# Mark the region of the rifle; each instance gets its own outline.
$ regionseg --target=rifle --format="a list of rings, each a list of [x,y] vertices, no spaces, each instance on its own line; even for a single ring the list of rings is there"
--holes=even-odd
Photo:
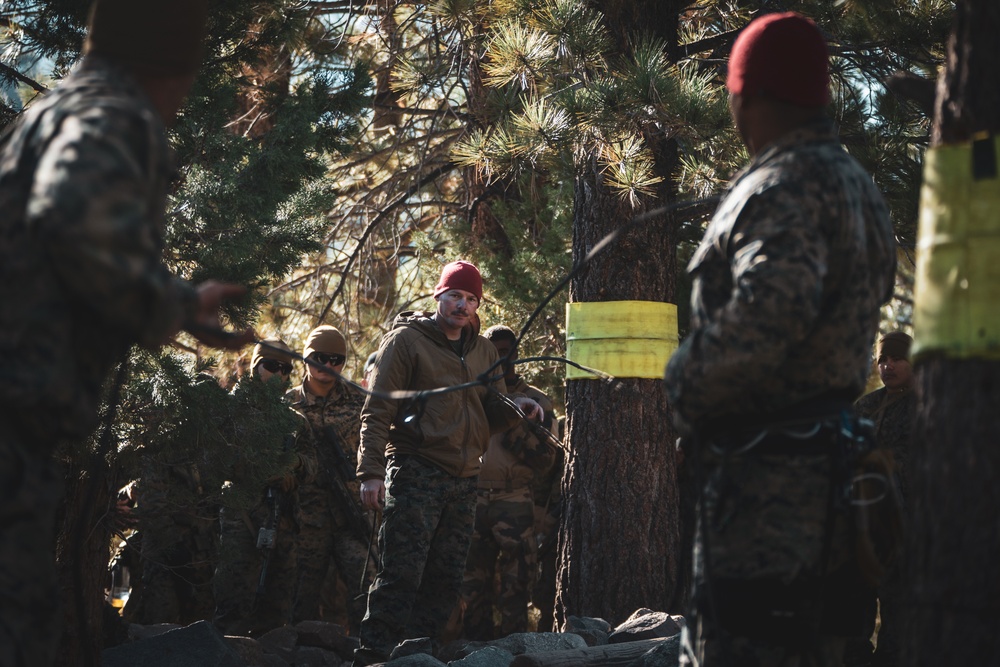
[[[264,595],[269,561],[274,548],[278,524],[280,520],[281,504],[278,492],[274,487],[268,486],[266,493],[265,501],[268,505],[270,510],[267,523],[258,530],[256,547],[264,553],[263,560],[255,594],[254,603]]]
[[[358,501],[347,487],[346,483],[357,479],[355,468],[350,462],[341,443],[342,439],[333,425],[326,425],[322,431],[322,439],[334,457],[335,474],[330,474],[332,483],[331,488],[344,511],[348,521],[349,528],[363,544],[368,544],[369,555],[376,564],[376,568],[380,568],[380,561],[379,556],[372,543],[373,526],[368,520]]]

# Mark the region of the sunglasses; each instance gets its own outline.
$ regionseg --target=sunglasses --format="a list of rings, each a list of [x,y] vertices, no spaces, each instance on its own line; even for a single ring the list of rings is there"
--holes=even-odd
[[[329,354],[321,352],[315,352],[309,357],[322,365],[331,364],[337,366],[344,364],[347,356],[339,354]]]
[[[265,359],[260,362],[260,365],[269,372],[274,373],[280,373],[286,375],[290,374],[292,370],[292,364],[272,359]]]

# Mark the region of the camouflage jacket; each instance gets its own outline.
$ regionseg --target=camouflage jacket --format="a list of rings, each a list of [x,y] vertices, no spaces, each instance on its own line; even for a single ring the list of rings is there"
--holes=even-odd
[[[361,479],[384,478],[384,459],[398,453],[418,456],[456,477],[473,477],[479,473],[481,456],[487,447],[491,433],[505,430],[516,424],[517,414],[496,394],[507,394],[499,365],[491,389],[481,385],[461,390],[432,395],[423,404],[368,396],[363,412],[358,474]],[[459,354],[428,313],[405,312],[397,316],[392,330],[383,338],[370,382],[374,392],[385,393],[400,390],[429,390],[470,383],[497,363],[498,358],[495,346],[468,326],[463,336],[463,346]]]
[[[886,205],[871,178],[839,144],[833,124],[825,119],[801,127],[764,148],[731,183],[687,269],[693,280],[691,331],[667,364],[666,379],[670,404],[682,432],[728,421],[784,412],[802,402],[833,395],[848,402],[859,395],[865,384],[881,305],[891,297],[896,263],[894,238]]]
[[[912,389],[901,393],[891,394],[883,387],[860,398],[856,404],[857,414],[874,422],[876,433],[876,445],[891,452],[898,485],[905,500],[908,491],[907,466],[912,440],[912,429],[916,414],[916,393]]]
[[[360,418],[364,397],[349,385],[337,382],[325,398],[309,392],[303,384],[290,389],[286,396],[293,409],[306,419],[306,433],[299,440],[300,453],[316,461],[320,484],[332,481],[340,475],[338,468],[353,475],[359,447]],[[347,484],[353,493],[358,490],[357,485],[352,482]],[[334,447],[339,447],[342,458],[338,454]]]
[[[547,471],[553,464],[556,456],[555,447],[549,436],[532,422],[522,419],[513,427],[502,433],[492,435],[487,450],[483,455],[479,479],[479,489],[485,490],[526,489],[531,487],[536,471]],[[516,383],[508,386],[508,392],[523,395],[536,401],[545,412],[540,427],[552,434],[555,422],[552,403],[545,394],[518,377]]]
[[[100,391],[107,374],[133,344],[159,346],[177,323],[196,308],[197,296],[190,286],[173,278],[161,261],[165,199],[172,167],[163,124],[147,98],[125,72],[102,60],[88,58],[52,92],[31,106],[3,137],[0,149],[0,301],[0,397],[5,408],[20,422],[18,426],[43,439],[86,436],[95,426]]]

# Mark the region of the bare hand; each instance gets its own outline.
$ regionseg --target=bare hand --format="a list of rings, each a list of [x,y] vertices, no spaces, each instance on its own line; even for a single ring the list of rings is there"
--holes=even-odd
[[[544,413],[540,405],[532,399],[525,397],[519,397],[514,399],[514,402],[528,420],[539,422],[541,421]]]
[[[360,489],[360,496],[363,508],[377,511],[381,509],[385,502],[385,487],[384,480],[375,478],[362,481]]]
[[[239,349],[254,342],[256,336],[251,328],[240,332],[227,332],[223,330],[219,317],[219,310],[225,301],[243,296],[247,290],[245,286],[229,283],[222,283],[212,280],[197,285],[199,301],[198,311],[193,320],[184,324],[186,330],[198,340],[207,346],[224,349]]]

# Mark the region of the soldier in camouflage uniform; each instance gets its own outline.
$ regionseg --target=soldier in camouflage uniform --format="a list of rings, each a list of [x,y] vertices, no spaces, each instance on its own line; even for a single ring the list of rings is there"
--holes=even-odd
[[[405,638],[429,637],[436,642],[461,594],[462,579],[473,528],[479,458],[487,447],[491,431],[502,431],[514,425],[517,415],[501,397],[505,390],[500,371],[491,385],[432,395],[422,401],[400,401],[372,395],[365,401],[358,468],[363,506],[375,510],[386,503],[378,540],[383,563],[369,593],[368,610],[361,627],[361,648],[356,652],[355,666],[385,661],[394,647]],[[473,325],[482,295],[482,279],[476,266],[460,261],[446,265],[434,292],[438,307],[434,313],[404,313],[398,316],[391,331],[383,338],[371,378],[372,390],[381,394],[398,390],[429,390],[469,383],[498,363],[497,350]],[[528,418],[541,417],[541,408],[530,398],[519,396],[513,399]]]
[[[877,447],[886,451],[891,456],[897,489],[902,493],[904,507],[907,493],[907,466],[911,444],[911,433],[916,411],[916,397],[912,367],[909,360],[912,337],[902,332],[890,332],[879,340],[876,356],[878,371],[884,386],[857,400],[856,409],[859,415],[871,420],[875,425],[875,439]],[[900,620],[903,613],[903,584],[899,565],[893,565],[878,586],[880,624],[876,647],[871,664],[885,667],[898,665],[899,654]],[[871,617],[869,623],[873,629],[875,620]]]
[[[537,567],[531,592],[531,604],[539,613],[536,631],[541,632],[556,632],[554,612],[556,589],[557,552],[556,548],[559,522],[562,508],[561,483],[565,460],[565,452],[561,446],[555,448],[555,459],[551,466],[543,470],[536,470],[532,483],[532,493],[534,505],[534,527]],[[558,442],[562,444],[564,436],[565,417],[560,417],[557,421],[555,434]]]
[[[320,619],[321,613],[319,606],[320,592],[332,559],[343,578],[349,598],[345,603],[352,632],[357,634],[365,604],[363,594],[359,595],[357,587],[364,576],[367,582],[374,578],[375,567],[369,557],[367,529],[359,530],[353,526],[350,513],[359,509],[345,506],[346,494],[335,494],[334,485],[346,486],[352,502],[358,492],[358,484],[344,479],[346,470],[352,474],[357,455],[363,397],[359,392],[338,379],[346,360],[346,340],[336,328],[324,325],[312,330],[307,339],[303,356],[328,368],[328,373],[307,364],[304,382],[287,393],[292,407],[306,419],[306,431],[300,439],[303,454],[316,463],[313,471],[304,470],[299,482],[297,519],[299,526],[297,557],[299,576],[293,617],[295,621]]]
[[[272,481],[268,487],[260,490],[259,502],[247,511],[224,505],[220,514],[220,539],[219,560],[213,583],[215,602],[214,624],[227,635],[258,635],[290,622],[297,577],[295,550],[297,534],[294,512],[297,482],[295,469],[289,469],[285,475]],[[250,362],[249,381],[288,383],[294,360],[287,345],[279,339],[266,339],[269,347],[255,346]],[[237,471],[230,483],[237,488],[242,485]]]
[[[51,454],[61,442],[82,441],[95,429],[101,390],[110,370],[136,342],[153,348],[170,339],[181,327],[192,329],[206,344],[242,346],[251,338],[246,334],[225,341],[206,332],[219,327],[218,308],[222,300],[243,292],[235,286],[207,283],[195,288],[172,277],[161,261],[164,201],[171,169],[163,123],[171,122],[197,71],[206,12],[204,0],[99,0],[92,10],[83,62],[51,93],[37,100],[5,134],[0,149],[0,385],[4,415],[0,444],[0,640],[0,665],[48,665],[58,643],[54,552],[54,515],[64,487]]]
[[[845,637],[858,631],[856,605],[866,592],[853,559],[845,512],[838,511],[848,475],[833,474],[845,457],[840,426],[856,428],[850,406],[864,388],[881,305],[890,298],[894,281],[895,248],[887,207],[869,175],[844,151],[822,109],[830,98],[826,42],[812,21],[790,12],[757,18],[739,35],[731,53],[727,82],[734,121],[753,158],[748,167],[734,177],[687,269],[692,276],[692,330],[667,365],[666,382],[676,428],[696,441],[690,457],[702,470],[701,520],[695,546],[695,617],[685,633],[682,665],[840,665]]]
[[[211,619],[215,603],[212,593],[212,582],[218,548],[218,509],[211,488],[206,488],[202,475],[205,462],[186,460],[164,461],[154,456],[147,456],[142,461],[142,477],[134,486],[136,506],[133,512],[140,538],[140,556],[142,560],[140,593],[130,597],[123,611],[123,616],[127,622],[141,624],[172,623],[186,625],[196,621]]]
[[[508,393],[525,395],[535,400],[544,410],[540,429],[525,419],[504,433],[492,435],[480,469],[474,530],[463,583],[463,597],[466,605],[463,636],[471,640],[487,641],[514,633],[527,631],[529,590],[536,568],[534,530],[534,503],[531,486],[535,473],[550,470],[555,459],[555,448],[549,440],[554,421],[551,401],[538,389],[529,385],[516,373],[514,363],[517,359],[516,334],[506,326],[496,325],[486,331],[484,337],[492,342],[504,364],[504,379]],[[494,624],[494,609],[499,610],[500,622],[498,629]],[[493,585],[499,574],[499,591]]]

